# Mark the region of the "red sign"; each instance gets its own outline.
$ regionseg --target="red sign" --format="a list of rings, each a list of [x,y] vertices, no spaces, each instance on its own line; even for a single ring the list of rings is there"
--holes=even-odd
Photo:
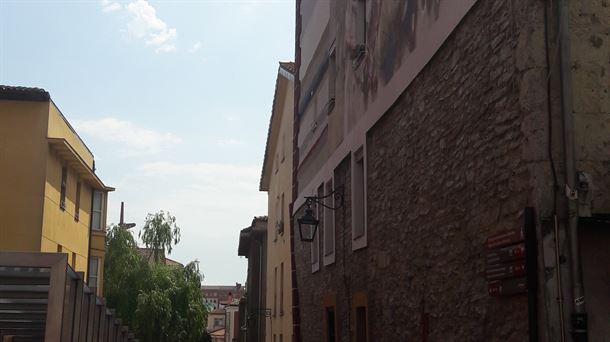
[[[524,241],[524,234],[521,228],[516,229],[508,230],[490,237],[487,240],[486,246],[489,250],[514,244]]]
[[[487,264],[489,265],[493,264],[504,263],[517,260],[524,259],[525,255],[525,247],[524,243],[519,243],[519,244],[502,248],[492,251],[487,254]]]
[[[516,277],[525,276],[526,272],[525,260],[521,260],[516,262],[505,264],[500,264],[488,265],[488,268],[486,270],[486,277],[488,281]]]
[[[518,278],[492,281],[488,283],[488,289],[489,295],[494,296],[513,295],[511,294],[527,293],[526,277]]]

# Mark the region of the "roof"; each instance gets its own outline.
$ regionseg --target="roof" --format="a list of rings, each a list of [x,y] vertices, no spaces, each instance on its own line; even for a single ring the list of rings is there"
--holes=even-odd
[[[50,100],[50,96],[48,92],[41,88],[16,86],[0,85],[0,100],[30,101],[38,101],[42,102]]]
[[[295,68],[295,63],[293,62],[279,62],[280,67],[281,67],[287,71],[294,75],[296,69]]]
[[[274,125],[279,125],[279,116],[277,108],[278,102],[281,77],[288,79],[292,79],[289,77],[294,77],[295,65],[293,62],[279,62],[278,76],[277,75],[271,114],[267,135],[263,165],[259,186],[259,191],[264,191],[268,190],[268,179],[265,177],[268,170],[273,165],[268,165],[273,158],[270,154],[270,144]],[[286,71],[290,74],[283,73],[282,70]],[[279,131],[279,128],[274,131]]]
[[[149,262],[154,262],[153,257],[153,249],[151,248],[142,247],[138,247],[137,250],[139,254]],[[183,264],[179,262],[166,257],[167,256],[163,256],[163,263],[167,266],[184,266]]]
[[[238,256],[244,256],[248,257],[250,246],[250,240],[253,233],[258,233],[265,232],[267,224],[268,218],[267,216],[259,216],[253,218],[251,226],[245,228],[240,231],[240,234],[238,248]]]

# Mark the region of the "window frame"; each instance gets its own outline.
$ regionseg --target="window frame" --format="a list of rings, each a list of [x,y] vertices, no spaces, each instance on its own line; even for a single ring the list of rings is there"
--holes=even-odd
[[[100,270],[100,266],[102,258],[100,257],[94,256],[90,256],[88,263],[89,261],[88,269],[89,273],[87,276],[87,285],[91,288],[95,288],[97,292],[97,290],[99,283]],[[93,275],[91,262],[95,260],[96,262],[96,270],[95,275]],[[95,279],[95,284],[91,284],[91,279]]]
[[[366,144],[362,144],[364,145],[352,152],[351,159],[351,214],[352,252],[367,246],[368,225],[367,224],[367,169]],[[356,231],[358,228],[362,228],[362,234],[357,234]],[[362,212],[361,216],[357,214],[359,210]],[[361,171],[360,176],[355,172]],[[361,224],[361,227],[357,227],[356,224]],[[358,185],[363,188],[358,189]]]
[[[82,184],[80,180],[78,180],[76,186],[76,191],[75,204],[74,219],[77,223],[79,221],[80,217],[80,206],[81,190]]]
[[[103,222],[104,207],[105,197],[105,192],[98,190],[93,190],[92,196],[91,209],[91,222],[90,226],[91,230],[100,231],[104,231]],[[94,225],[94,217],[99,213],[99,227],[96,228]],[[99,210],[95,208],[95,202],[97,194],[99,194]]]
[[[351,307],[352,315],[352,340],[356,342],[366,342],[370,341],[369,318],[368,298],[366,292],[357,292],[353,294],[352,303],[352,309]],[[364,309],[365,318],[364,327],[364,341],[360,338],[358,334],[359,330],[359,321],[358,317],[359,309]]]
[[[66,195],[67,189],[68,175],[68,171],[67,166],[62,166],[61,172],[60,187],[60,193],[59,206],[62,211],[65,211],[66,207]]]
[[[274,284],[273,303],[273,317],[276,317],[277,315],[277,284],[278,276],[277,267],[278,266],[274,267]]]
[[[281,262],[280,269],[280,291],[279,310],[279,315],[282,316],[284,315],[284,262]]]
[[[332,265],[335,261],[336,245],[336,215],[335,210],[324,207],[324,220],[323,253],[323,262],[324,266]],[[333,192],[335,181],[333,175],[325,184],[325,189],[327,198],[325,200],[325,205],[334,208],[336,208],[335,196],[329,196]],[[332,250],[328,251],[326,247],[332,245]],[[326,235],[330,233],[330,236]]]
[[[339,326],[337,316],[336,294],[329,294],[324,297],[322,301],[322,305],[324,325],[324,342],[339,342],[339,337],[338,331]],[[332,310],[334,317],[334,341],[331,340],[329,334],[329,326],[328,313],[327,315],[329,309],[333,309]]]

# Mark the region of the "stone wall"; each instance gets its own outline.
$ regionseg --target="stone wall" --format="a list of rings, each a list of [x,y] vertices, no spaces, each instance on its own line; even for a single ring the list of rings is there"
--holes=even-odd
[[[368,247],[352,252],[351,245],[350,176],[348,156],[335,171],[335,186],[345,184],[345,207],[336,212],[336,262],[311,274],[309,244],[295,240],[295,249],[300,300],[302,337],[304,341],[325,341],[322,303],[325,298],[335,296],[339,341],[348,341],[354,325],[351,310],[354,293],[365,293],[368,301],[369,341],[523,341],[527,339],[527,298],[523,295],[504,298],[489,298],[485,276],[485,239],[494,232],[523,226],[522,210],[531,203],[530,173],[527,162],[522,157],[525,138],[522,128],[524,113],[521,109],[519,88],[522,76],[515,64],[519,32],[515,5],[530,10],[525,1],[479,1],[430,62],[393,106],[367,134]]]
[[[563,285],[565,332],[569,337],[571,308],[569,250],[565,231],[566,201],[563,195],[564,165],[557,30],[556,3],[549,3],[546,25],[544,2],[524,0],[481,1],[477,2],[437,53],[384,116],[368,131],[366,139],[368,247],[352,252],[351,243],[350,156],[335,169],[335,186],[345,185],[345,207],[336,212],[336,262],[311,273],[309,244],[295,240],[295,258],[300,299],[301,327],[303,341],[325,341],[323,303],[332,298],[336,304],[339,341],[349,342],[354,326],[351,308],[355,294],[367,294],[369,341],[524,341],[528,339],[527,300],[525,295],[497,298],[488,296],[485,275],[485,238],[502,230],[523,227],[523,208],[535,207],[538,222],[540,291],[538,323],[541,341],[558,341],[560,336],[557,278],[561,273]],[[577,168],[592,174],[595,186],[593,214],[610,213],[610,120],[610,72],[610,4],[604,0],[570,1],[570,24],[572,44],[572,66]],[[582,226],[580,232],[591,341],[607,335],[607,287],[610,271],[600,270],[593,260],[606,257],[609,235],[598,229]],[[553,216],[557,214],[559,237],[554,235]],[[558,266],[555,259],[556,237],[561,261]],[[338,70],[340,76],[350,71]]]

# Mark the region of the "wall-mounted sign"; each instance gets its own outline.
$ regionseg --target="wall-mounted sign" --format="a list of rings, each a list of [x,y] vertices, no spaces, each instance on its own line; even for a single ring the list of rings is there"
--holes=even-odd
[[[518,294],[527,292],[526,277],[522,277],[520,278],[516,278],[500,280],[492,281],[488,283],[488,291],[491,296],[498,296]]]
[[[489,237],[486,242],[486,246],[488,250],[487,257],[486,279],[488,280],[488,291],[491,296],[497,296],[510,295],[527,292],[526,277],[525,279],[526,271],[524,234],[522,229],[513,229]]]

